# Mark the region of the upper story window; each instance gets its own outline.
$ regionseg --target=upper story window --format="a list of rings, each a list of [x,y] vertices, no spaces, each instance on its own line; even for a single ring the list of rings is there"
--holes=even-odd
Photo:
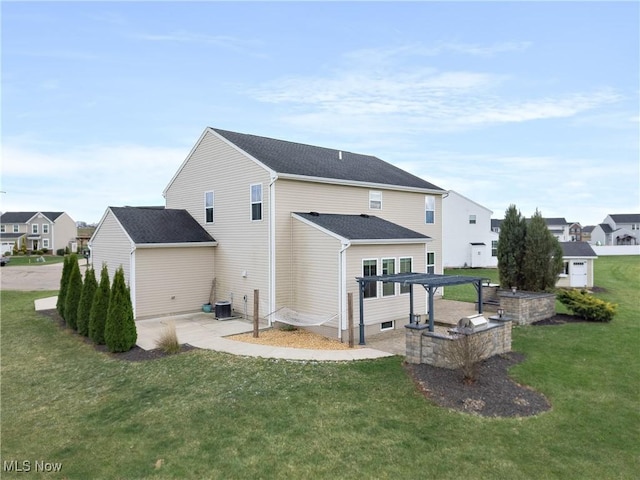
[[[32,234],[38,234],[39,231],[38,224],[32,224]]]
[[[435,224],[435,196],[427,195],[425,198],[425,224]]]
[[[5,233],[6,231],[5,225],[0,225],[0,233]]]
[[[18,224],[14,224],[13,227],[13,233],[19,233],[19,226]]]
[[[250,186],[251,198],[251,220],[254,221],[262,220],[263,214],[263,205],[262,184],[253,184]]]
[[[214,223],[214,191],[209,191],[205,193],[205,202],[204,200],[205,208],[205,223]]]
[[[378,191],[370,191],[369,194],[369,208],[373,210],[381,210],[382,208],[382,192]]]
[[[43,224],[42,227],[42,233],[44,234],[48,234],[49,232],[49,224]]]
[[[476,215],[469,215],[469,224],[476,224]]]

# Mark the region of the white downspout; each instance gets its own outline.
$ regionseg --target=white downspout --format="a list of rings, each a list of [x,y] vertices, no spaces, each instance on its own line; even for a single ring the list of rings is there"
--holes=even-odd
[[[339,298],[340,318],[338,324],[338,339],[342,341],[342,332],[347,326],[347,314],[348,316],[347,307],[347,297],[346,264],[347,266],[346,257],[346,250],[352,245],[348,240],[342,243],[342,247],[339,253],[339,277],[340,299]]]
[[[273,172],[269,186],[269,290],[268,313],[271,313],[275,311],[276,299],[276,241],[275,237],[276,233],[276,225],[275,190],[275,183],[278,178],[277,174]],[[270,315],[268,318],[268,325],[272,327],[272,320]]]
[[[133,316],[135,321],[136,315],[136,291],[135,284],[136,286],[135,277],[135,255],[136,247],[134,244],[130,253],[130,263],[129,286],[131,298],[131,301],[133,309]]]

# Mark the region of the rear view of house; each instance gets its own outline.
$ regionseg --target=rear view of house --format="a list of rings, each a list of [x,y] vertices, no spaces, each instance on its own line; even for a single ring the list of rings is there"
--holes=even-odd
[[[230,301],[234,311],[251,315],[253,311],[253,291],[260,291],[259,314],[264,317],[284,307],[300,313],[330,319],[325,325],[340,332],[346,328],[346,294],[359,292],[355,277],[408,271],[442,273],[442,189],[373,156],[217,129],[207,128],[165,189],[166,209],[184,211],[216,242],[205,272],[198,270],[180,281],[193,286],[211,285],[211,277],[216,279],[216,299]],[[374,285],[367,294],[368,328],[370,333],[395,326],[394,320],[406,317],[408,304],[407,293],[400,286]],[[131,295],[142,296],[138,260],[130,255],[131,242],[120,241],[118,248],[109,247],[100,225],[92,240],[93,262],[128,262],[137,279]],[[204,290],[185,310],[197,310],[209,297]],[[426,312],[426,294],[416,300],[416,311]],[[169,311],[170,296],[158,300],[157,309]],[[150,315],[146,307],[135,312],[138,318]],[[149,274],[150,282],[157,282],[165,276]],[[140,307],[145,303],[140,299],[135,300]],[[106,215],[101,224],[111,217]]]

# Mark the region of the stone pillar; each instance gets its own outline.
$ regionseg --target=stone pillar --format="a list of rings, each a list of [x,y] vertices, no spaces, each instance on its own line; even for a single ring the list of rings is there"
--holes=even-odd
[[[406,340],[406,352],[405,354],[407,363],[416,364],[422,363],[422,336],[423,332],[428,331],[428,324],[409,324],[405,325],[406,331],[405,342]]]

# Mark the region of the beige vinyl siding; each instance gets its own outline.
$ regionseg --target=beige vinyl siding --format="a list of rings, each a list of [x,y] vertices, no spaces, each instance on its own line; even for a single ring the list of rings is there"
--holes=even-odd
[[[165,192],[167,208],[186,209],[218,242],[215,253],[215,257],[218,299],[233,301],[234,310],[244,313],[244,296],[247,295],[247,313],[253,315],[253,289],[260,290],[260,315],[264,316],[269,313],[269,190],[270,176],[267,170],[207,130],[201,140],[184,163]],[[251,221],[250,184],[262,183],[263,213],[261,221]],[[213,190],[215,198],[214,215],[215,223],[205,223],[204,194]]]
[[[315,228],[296,219],[292,219],[293,246],[292,251],[292,262],[295,267],[293,271],[291,301],[285,305],[277,305],[277,307],[288,306],[302,313],[308,312],[328,318],[340,314],[339,297],[340,278],[339,255],[341,244],[339,240]],[[337,319],[327,323],[323,326],[337,328],[338,323]]]
[[[77,238],[77,228],[75,222],[68,214],[64,213],[58,217],[50,228],[50,232],[49,236],[52,240],[53,247],[49,247],[55,252],[55,250],[67,247],[70,242],[75,242]]]
[[[405,245],[353,245],[347,249],[347,291],[354,294],[354,324],[359,324],[359,297],[358,284],[354,278],[362,276],[362,259],[377,259],[377,274],[382,275],[382,259],[396,258],[396,272],[399,268],[399,259],[405,257],[412,257],[414,271],[418,271],[416,266],[425,264],[425,253],[424,244],[409,244]],[[409,294],[400,294],[399,285],[396,285],[395,295],[382,297],[382,283],[378,284],[378,297],[364,299],[364,311],[365,325],[371,325],[392,320],[399,320],[394,327],[398,328],[402,327],[408,322],[410,305]],[[414,314],[422,314],[426,312],[426,293],[423,287],[414,285]],[[369,334],[378,332],[379,330],[369,329]]]
[[[293,265],[291,259],[291,212],[303,212],[316,211],[322,213],[357,214],[366,213],[380,217],[431,237],[432,241],[427,244],[428,250],[436,252],[436,273],[442,273],[442,195],[436,195],[436,223],[432,225],[425,224],[424,200],[425,194],[421,193],[389,190],[376,187],[372,188],[326,184],[280,179],[276,183],[276,237],[277,305],[289,305],[293,300],[291,293],[293,289]],[[369,194],[371,190],[382,192],[382,210],[369,210]],[[426,267],[423,244],[420,259],[414,259],[414,271],[424,272]]]
[[[215,247],[174,247],[172,248],[137,248],[134,254],[136,268],[135,277],[135,285],[136,299],[135,311],[136,319],[148,317],[188,312],[200,310],[203,304],[208,302],[211,290],[211,285],[214,275],[214,253]]]
[[[117,268],[122,265],[124,272],[127,285],[129,286],[131,270],[131,253],[133,246],[130,240],[114,216],[111,211],[107,211],[105,217],[94,234],[90,242],[91,250],[91,262],[96,274],[98,282],[103,263],[106,263],[109,274],[110,283],[112,282]]]

